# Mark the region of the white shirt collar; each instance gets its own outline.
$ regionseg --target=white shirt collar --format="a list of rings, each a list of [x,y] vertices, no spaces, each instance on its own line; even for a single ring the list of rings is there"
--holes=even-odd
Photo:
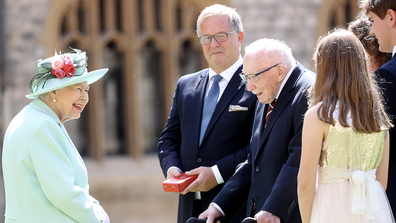
[[[296,66],[296,62],[295,65],[294,63],[290,70],[285,77],[281,84],[277,94],[276,99],[278,99],[281,92],[284,86],[291,75],[291,74],[294,70]]]
[[[243,60],[241,56],[240,56],[238,60],[231,66],[224,71],[219,74],[223,77],[223,79],[227,80],[227,82],[229,82],[238,68],[243,64]],[[218,74],[210,68],[209,71],[209,81],[214,75]]]
[[[395,54],[396,52],[396,44],[393,49],[392,58]]]

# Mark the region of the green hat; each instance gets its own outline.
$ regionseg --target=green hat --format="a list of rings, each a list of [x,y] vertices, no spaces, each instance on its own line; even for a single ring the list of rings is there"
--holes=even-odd
[[[40,95],[46,93],[72,85],[86,81],[87,81],[89,85],[95,82],[104,76],[107,72],[108,68],[88,72],[86,67],[88,59],[85,52],[77,49],[71,49],[75,52],[58,55],[56,53],[55,56],[38,62],[35,76],[31,80],[29,84],[29,88],[32,93],[25,96],[30,99],[34,99]]]

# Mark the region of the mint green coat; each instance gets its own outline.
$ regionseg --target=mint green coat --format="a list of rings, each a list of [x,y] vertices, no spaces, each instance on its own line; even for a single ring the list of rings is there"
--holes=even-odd
[[[95,213],[93,203],[99,203],[89,193],[89,188],[86,168],[84,163],[55,112],[40,99],[35,99],[15,116],[8,127],[5,135],[2,160],[6,200],[5,223],[55,223],[68,222],[93,223],[100,222],[100,218]]]

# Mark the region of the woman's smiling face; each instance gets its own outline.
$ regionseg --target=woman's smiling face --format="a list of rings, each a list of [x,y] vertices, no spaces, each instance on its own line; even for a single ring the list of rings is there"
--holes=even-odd
[[[88,94],[89,88],[87,81],[62,88],[54,91],[50,93],[52,99],[56,99],[56,102],[51,101],[52,106],[50,106],[58,116],[61,122],[62,123],[74,119],[80,118],[81,113],[87,104],[89,100]]]

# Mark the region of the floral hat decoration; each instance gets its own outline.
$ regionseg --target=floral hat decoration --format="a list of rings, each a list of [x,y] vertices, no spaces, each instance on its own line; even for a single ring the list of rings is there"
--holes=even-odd
[[[33,99],[42,94],[68,86],[86,81],[90,84],[95,82],[105,75],[108,70],[107,68],[88,72],[87,69],[87,65],[88,57],[86,56],[86,52],[76,49],[71,48],[73,52],[58,55],[55,51],[55,56],[44,60],[39,60],[37,64],[36,75],[31,80],[29,84],[29,89],[33,93],[25,96],[28,98]]]

